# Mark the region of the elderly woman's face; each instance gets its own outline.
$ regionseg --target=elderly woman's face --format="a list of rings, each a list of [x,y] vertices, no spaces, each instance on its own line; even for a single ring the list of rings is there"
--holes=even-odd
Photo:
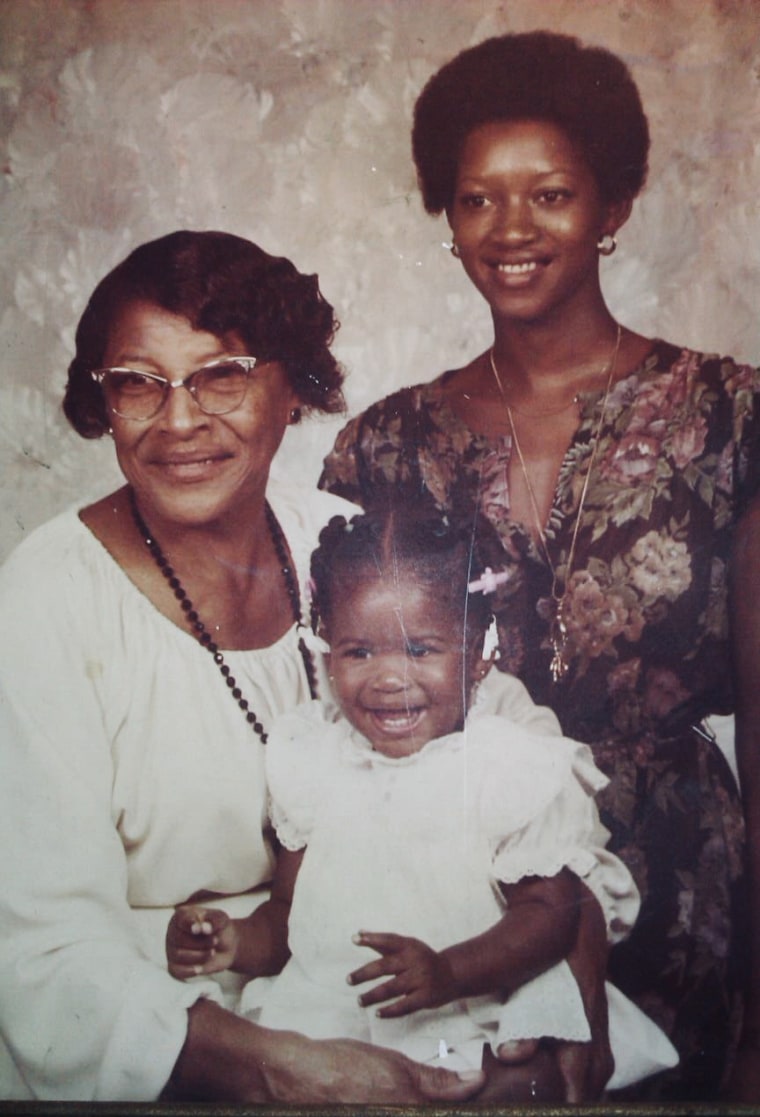
[[[173,388],[155,417],[147,420],[126,419],[112,413],[110,417],[118,462],[128,482],[133,486],[147,514],[180,524],[210,523],[240,516],[261,500],[266,487],[269,469],[297,400],[282,367],[274,362],[255,367],[240,405],[222,416],[205,414],[185,387]],[[186,377],[214,360],[228,356],[252,355],[240,337],[234,333],[222,337],[192,328],[188,320],[151,303],[136,302],[126,305],[112,325],[103,361],[104,367],[122,367],[156,374],[171,381]]]
[[[550,122],[532,120],[488,123],[471,131],[461,153],[454,201],[448,215],[465,271],[497,316],[528,321],[540,319],[587,292],[596,292],[598,283],[598,259],[597,242],[600,236],[617,228],[617,210],[603,203],[596,180],[584,157],[563,130]]]

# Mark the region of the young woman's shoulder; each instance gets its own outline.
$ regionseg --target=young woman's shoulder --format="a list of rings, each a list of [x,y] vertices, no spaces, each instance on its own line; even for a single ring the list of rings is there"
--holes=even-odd
[[[757,391],[760,387],[760,369],[752,364],[715,351],[697,350],[685,345],[657,338],[653,342],[650,350],[642,365],[643,371],[658,374],[670,373],[675,376],[685,376],[694,381],[711,382],[725,385],[729,391],[742,387],[753,387]]]
[[[402,387],[371,404],[347,424],[346,428],[375,427],[387,424],[407,413],[416,413],[435,407],[441,400],[446,383],[453,374],[451,369],[430,380]]]

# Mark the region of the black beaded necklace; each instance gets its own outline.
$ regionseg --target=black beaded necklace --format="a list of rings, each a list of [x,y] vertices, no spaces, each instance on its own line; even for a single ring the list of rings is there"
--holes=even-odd
[[[212,656],[232,695],[254,731],[265,745],[268,736],[256,713],[251,709],[223,656],[198,614],[175,572],[142,517],[138,508],[134,492],[130,487],[129,496],[132,515],[136,526],[157,566],[167,581],[185,616],[188,623],[199,642]],[[265,505],[265,513],[269,532],[276,553],[297,628],[302,627],[299,594],[294,572],[289,562],[284,534],[268,501]],[[301,635],[297,644],[303,661],[311,697],[317,698],[316,670],[312,656]]]

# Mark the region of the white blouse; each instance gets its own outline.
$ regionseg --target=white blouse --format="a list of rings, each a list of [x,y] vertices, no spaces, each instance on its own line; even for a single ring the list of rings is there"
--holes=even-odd
[[[202,890],[226,894],[245,893],[269,880],[274,856],[262,832],[266,818],[264,748],[235,701],[207,650],[154,608],[71,509],[37,530],[16,549],[0,572],[0,744],[3,759],[0,795],[0,1031],[14,1060],[0,1052],[2,1097],[154,1100],[165,1085],[186,1035],[187,1009],[201,995],[219,997],[219,986],[211,980],[186,984],[172,979],[166,970],[163,937],[171,906]],[[309,695],[294,627],[269,649],[225,652],[225,659],[264,726]],[[303,591],[319,529],[332,514],[356,511],[342,500],[318,492],[296,492],[272,484],[268,496],[289,543]]]

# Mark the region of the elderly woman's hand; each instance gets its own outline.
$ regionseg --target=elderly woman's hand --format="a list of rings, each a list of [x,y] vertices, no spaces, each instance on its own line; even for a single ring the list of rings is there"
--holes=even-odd
[[[318,1105],[349,1104],[407,1105],[463,1102],[477,1094],[485,1081],[482,1071],[457,1072],[418,1064],[391,1050],[348,1040],[313,1041],[293,1032],[265,1029],[237,1016],[208,1001],[202,999],[190,1008],[187,1038],[164,1096],[181,1099],[258,1103],[265,1102]]]
[[[289,1051],[283,1065],[278,1068],[267,1067],[266,1074],[274,1097],[278,1100],[303,1104],[330,1104],[341,1103],[389,1105],[417,1105],[434,1102],[462,1102],[477,1094],[485,1080],[484,1072],[475,1070],[459,1072],[417,1063],[394,1051],[350,1040],[310,1041],[293,1032],[269,1033],[276,1037],[284,1055]]]

